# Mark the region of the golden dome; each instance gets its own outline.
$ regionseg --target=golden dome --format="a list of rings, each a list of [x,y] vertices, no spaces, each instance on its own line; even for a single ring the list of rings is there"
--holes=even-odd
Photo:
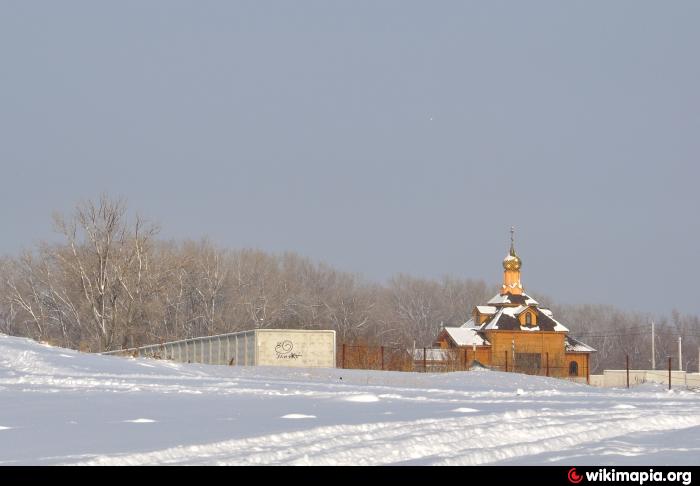
[[[522,264],[521,260],[517,255],[513,247],[512,246],[510,252],[503,261],[503,266],[505,270],[520,270]]]

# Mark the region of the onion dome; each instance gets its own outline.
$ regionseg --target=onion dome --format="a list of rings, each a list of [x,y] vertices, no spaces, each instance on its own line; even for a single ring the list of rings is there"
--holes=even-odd
[[[522,263],[520,258],[518,257],[513,248],[511,248],[510,252],[503,261],[503,266],[505,270],[513,270],[517,271],[520,270]]]
[[[514,228],[511,228],[511,244],[509,253],[503,261],[503,266],[505,270],[519,271],[522,265],[521,259],[517,255],[514,248]]]

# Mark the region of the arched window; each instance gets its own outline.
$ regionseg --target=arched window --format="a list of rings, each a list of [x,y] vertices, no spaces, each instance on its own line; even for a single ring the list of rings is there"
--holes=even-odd
[[[575,361],[571,361],[569,365],[569,376],[578,376],[578,363]]]
[[[532,314],[529,312],[527,312],[525,318],[525,322],[527,326],[531,326],[532,324]]]

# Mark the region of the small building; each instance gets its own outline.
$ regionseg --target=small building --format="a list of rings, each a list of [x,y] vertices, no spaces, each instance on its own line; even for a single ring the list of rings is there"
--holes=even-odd
[[[434,345],[438,346],[443,349],[461,349],[457,359],[461,359],[463,363],[464,367],[475,363],[483,365],[491,360],[490,356],[491,344],[484,336],[478,332],[478,328],[474,327],[445,327],[441,331]]]
[[[336,366],[336,335],[334,330],[262,329],[258,329],[241,333],[241,340],[246,343],[241,345],[243,350],[252,350],[245,353],[238,351],[233,358],[232,364],[251,365],[297,367],[326,367],[331,368]]]
[[[590,355],[594,349],[569,335],[569,329],[555,319],[551,310],[541,306],[537,301],[524,292],[520,277],[522,262],[514,249],[513,230],[511,230],[511,248],[503,262],[504,274],[501,291],[484,305],[478,305],[473,308],[471,318],[460,327],[446,327],[440,331],[435,344],[444,349],[461,349],[467,363],[477,362],[495,369],[568,378],[578,381],[588,382]]]
[[[454,364],[456,363],[456,353],[449,349],[417,348],[412,350],[413,360],[413,370],[432,371],[445,371],[454,368]]]

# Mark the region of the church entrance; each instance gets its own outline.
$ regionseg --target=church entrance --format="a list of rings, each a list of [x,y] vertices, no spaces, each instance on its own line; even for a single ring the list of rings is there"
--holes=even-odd
[[[515,371],[528,374],[540,374],[542,366],[542,355],[539,353],[519,353],[515,352]]]

